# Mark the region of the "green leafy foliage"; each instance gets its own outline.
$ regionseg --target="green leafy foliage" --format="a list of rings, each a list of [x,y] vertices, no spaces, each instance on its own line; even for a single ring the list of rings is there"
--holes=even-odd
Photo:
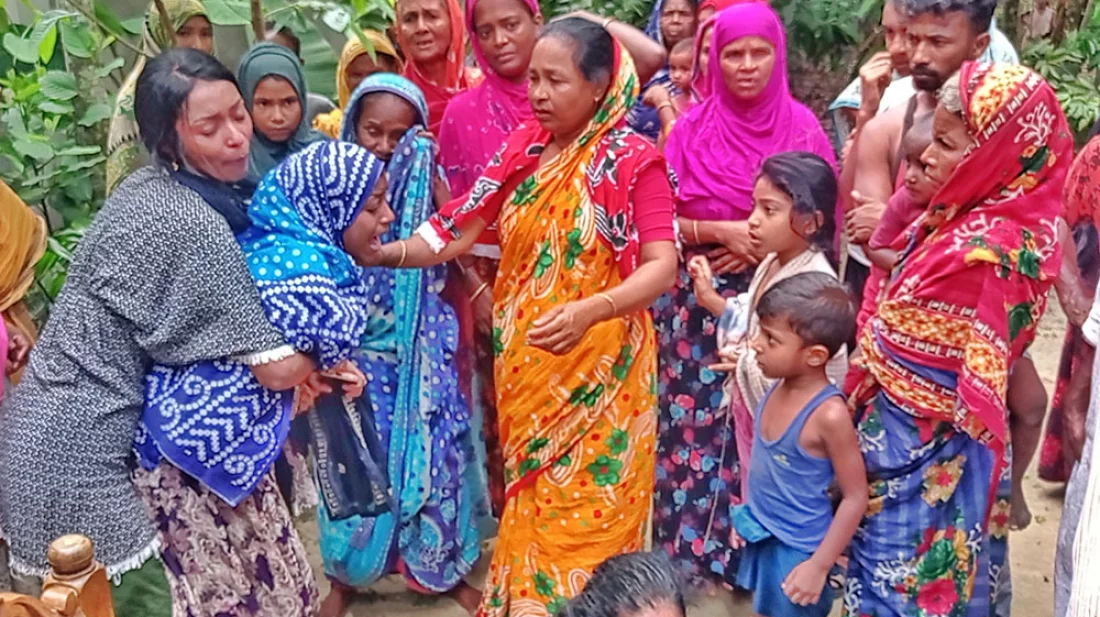
[[[0,78],[0,176],[29,205],[45,215],[52,228],[46,255],[37,266],[37,282],[29,299],[36,316],[42,320],[63,282],[72,254],[90,218],[103,201],[106,124],[111,112],[111,92],[116,90],[122,64],[121,58],[100,64],[99,60],[116,40],[115,35],[77,11],[55,10],[36,14],[33,23],[25,27],[14,26],[0,7],[3,49],[0,53],[0,66],[7,67]]]
[[[562,16],[574,11],[583,10],[608,17],[612,17],[643,29],[648,21],[650,13],[654,4],[653,0],[540,0],[540,8],[547,20]]]
[[[1022,52],[1021,59],[1024,64],[1033,68],[1045,78],[1055,90],[1072,129],[1081,140],[1093,124],[1100,120],[1100,42],[1100,21],[1094,16],[1084,29],[1068,32],[1061,44],[1055,45],[1049,40],[1043,39],[1032,42]]]
[[[798,54],[803,58],[813,60],[815,64],[824,64],[832,70],[852,59],[844,56],[853,54],[869,35],[877,36],[876,27],[880,18],[883,4],[882,0],[774,0],[773,4],[786,26],[788,40],[792,48],[792,54]]]

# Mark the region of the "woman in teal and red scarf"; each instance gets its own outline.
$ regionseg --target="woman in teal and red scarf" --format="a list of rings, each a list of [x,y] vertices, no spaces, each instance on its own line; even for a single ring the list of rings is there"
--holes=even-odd
[[[922,157],[929,176],[944,183],[909,237],[898,240],[902,255],[876,313],[860,335],[862,356],[849,379],[856,385],[852,398],[871,485],[870,508],[853,543],[845,601],[846,615],[997,615],[1007,584],[1008,473],[1011,457],[1005,390],[1011,367],[1031,342],[1062,260],[1056,232],[1063,182],[1072,159],[1073,139],[1052,88],[1037,74],[1021,66],[969,63],[942,89],[934,120],[934,141]]]

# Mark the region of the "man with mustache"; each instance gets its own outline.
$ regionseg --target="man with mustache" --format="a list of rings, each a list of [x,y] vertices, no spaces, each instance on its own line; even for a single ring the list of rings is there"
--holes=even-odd
[[[932,113],[936,105],[936,93],[945,81],[961,67],[963,62],[980,58],[990,45],[989,31],[997,0],[900,0],[906,14],[905,33],[910,72],[916,92],[908,104],[897,106],[869,120],[857,133],[845,167],[842,187],[860,195],[848,204],[847,210],[866,204],[885,203],[894,191],[899,165],[899,145],[907,124],[911,125],[915,118]],[[849,211],[848,224],[849,239],[857,243],[865,242],[881,215],[881,210],[875,215],[865,211],[859,218]]]
[[[882,26],[887,50],[875,55],[861,68],[860,75],[830,106],[843,163],[841,190],[849,216],[845,231],[849,233],[848,258],[845,279],[858,296],[862,295],[870,264],[862,250],[882,215],[885,198],[891,195],[902,170],[900,148],[902,135],[922,113],[931,113],[935,102],[935,89],[918,97],[912,96],[922,90],[914,84],[909,56],[911,43],[907,28],[910,19],[942,21],[950,14],[956,14],[954,28],[963,27],[962,35],[956,35],[955,46],[951,50],[939,48],[934,55],[939,59],[960,46],[978,47],[977,35],[967,31],[965,24],[973,20],[972,29],[987,23],[986,42],[978,54],[979,61],[1019,63],[1018,56],[1010,41],[996,26],[995,19],[983,17],[993,11],[995,0],[954,0],[939,3],[926,0],[888,0],[883,9]],[[941,79],[946,79],[968,56],[957,56],[944,65],[940,61],[932,64]],[[869,135],[862,140],[860,160],[852,154],[855,138],[864,133]],[[849,197],[853,188],[860,191],[863,200],[854,201]]]

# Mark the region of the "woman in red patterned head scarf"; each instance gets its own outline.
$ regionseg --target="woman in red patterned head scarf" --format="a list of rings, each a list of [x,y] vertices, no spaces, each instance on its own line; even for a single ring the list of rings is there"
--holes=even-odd
[[[1016,65],[970,63],[942,89],[934,120],[934,140],[922,157],[929,176],[945,182],[911,232],[877,311],[863,331],[860,342],[862,355],[848,381],[858,383],[852,395],[871,486],[871,506],[853,543],[845,605],[850,614],[989,614],[1008,576],[1006,567],[1010,451],[1006,394],[1009,370],[1031,342],[1062,261],[1056,223],[1062,211],[1062,187],[1072,158],[1073,139],[1053,90],[1037,73]]]

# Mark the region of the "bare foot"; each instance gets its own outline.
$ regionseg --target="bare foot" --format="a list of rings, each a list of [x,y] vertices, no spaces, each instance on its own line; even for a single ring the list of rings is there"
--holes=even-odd
[[[333,584],[329,594],[322,603],[320,608],[319,617],[344,617],[348,610],[353,595],[352,591],[340,585]]]
[[[1027,528],[1030,524],[1032,520],[1032,516],[1022,489],[1014,489],[1012,493],[1010,507],[1010,528],[1013,530],[1022,530]]]
[[[469,585],[463,581],[456,587],[447,593],[447,596],[454,600],[471,615],[476,615],[478,609],[481,602],[482,593]]]

